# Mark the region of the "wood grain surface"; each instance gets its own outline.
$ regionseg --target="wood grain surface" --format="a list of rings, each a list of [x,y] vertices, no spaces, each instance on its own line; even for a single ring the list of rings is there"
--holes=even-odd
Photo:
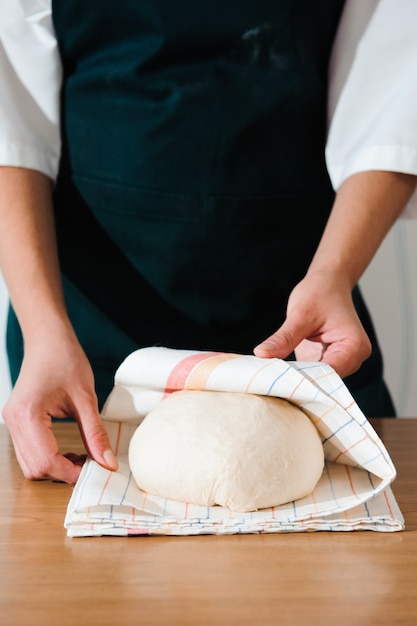
[[[67,538],[63,524],[71,486],[53,482],[29,482],[22,477],[5,425],[0,425],[0,468],[1,482],[0,503],[0,622],[1,626],[134,625],[245,625],[300,624],[325,626],[329,624],[367,626],[372,624],[417,625],[417,419],[372,419],[399,471],[393,490],[406,521],[406,530],[398,533],[356,532],[329,532],[252,535],[180,537],[90,538]],[[56,424],[55,429],[63,452],[84,450],[76,426],[72,424]]]

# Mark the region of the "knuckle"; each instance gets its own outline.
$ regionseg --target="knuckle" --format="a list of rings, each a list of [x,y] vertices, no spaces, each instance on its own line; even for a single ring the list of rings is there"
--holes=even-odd
[[[42,474],[36,471],[28,470],[24,470],[24,474],[25,478],[31,481],[38,481],[43,479],[44,478]]]
[[[364,362],[370,356],[372,352],[372,346],[371,342],[367,336],[358,339],[356,347],[354,351],[355,358],[360,361],[360,363]]]
[[[364,346],[364,360],[365,360],[371,356],[372,350],[372,345],[369,339],[368,340]]]
[[[25,399],[21,399],[17,401],[10,399],[6,404],[3,409],[2,414],[5,423],[9,425],[16,424],[29,420],[34,413],[34,409],[33,404],[29,401]]]
[[[31,467],[23,469],[24,476],[29,480],[34,481],[47,480],[50,476],[49,470],[51,466],[47,463],[41,463],[35,467]]]
[[[14,419],[18,419],[25,415],[26,411],[22,410],[20,405],[17,406],[9,402],[4,406],[2,412],[2,416],[4,420],[7,424],[12,422]]]

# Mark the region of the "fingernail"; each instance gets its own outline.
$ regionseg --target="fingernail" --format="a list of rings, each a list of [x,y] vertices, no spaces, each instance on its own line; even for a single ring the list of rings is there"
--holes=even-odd
[[[103,454],[103,458],[108,468],[111,469],[117,470],[118,468],[118,463],[117,459],[113,453],[112,450],[108,449],[109,450],[105,450]]]
[[[273,342],[269,341],[264,341],[266,342],[261,343],[257,348],[262,350],[266,352],[273,352],[275,349],[276,351],[276,346]]]

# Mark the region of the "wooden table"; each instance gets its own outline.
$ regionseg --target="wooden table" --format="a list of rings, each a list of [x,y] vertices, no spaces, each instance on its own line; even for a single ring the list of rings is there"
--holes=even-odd
[[[0,516],[0,622],[1,626],[134,625],[241,625],[286,624],[367,626],[372,624],[417,625],[417,419],[373,420],[398,469],[398,477],[392,488],[408,525],[406,531],[397,533],[355,532],[184,537],[86,538],[68,539],[62,524],[71,490],[68,485],[49,482],[28,482],[21,475],[5,426],[0,424],[1,511]],[[60,424],[55,427],[64,451],[83,449],[76,428],[73,424]]]

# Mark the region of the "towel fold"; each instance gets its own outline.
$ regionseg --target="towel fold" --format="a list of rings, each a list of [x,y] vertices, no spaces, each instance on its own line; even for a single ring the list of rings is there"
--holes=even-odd
[[[340,378],[329,365],[321,363],[290,362],[277,359],[263,359],[248,355],[213,353],[153,347],[136,351],[127,357],[116,372],[114,387],[102,411],[102,416],[119,462],[119,471],[110,473],[88,458],[70,500],[65,521],[68,536],[159,534],[170,535],[257,533],[326,530],[355,530],[398,531],[404,529],[404,520],[390,487],[397,473],[387,450]],[[294,502],[249,513],[232,513],[224,506],[204,507],[149,495],[139,489],[132,478],[127,458],[130,439],[141,420],[168,394],[181,389],[193,389],[250,393],[285,398],[304,410],[316,427],[321,436],[326,460],[323,474],[312,494]]]

